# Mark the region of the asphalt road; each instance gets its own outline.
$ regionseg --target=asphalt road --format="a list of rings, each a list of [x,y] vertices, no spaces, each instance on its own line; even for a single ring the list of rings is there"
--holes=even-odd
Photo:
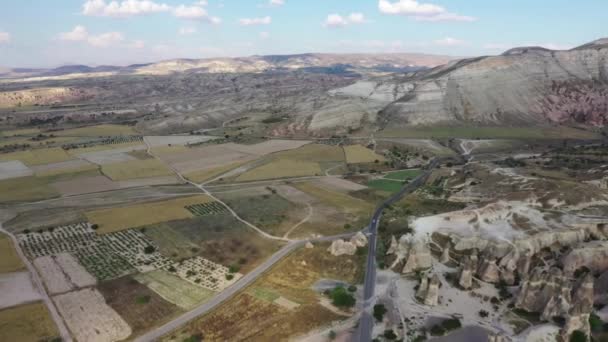
[[[405,185],[397,192],[377,207],[370,222],[368,240],[369,241],[366,271],[364,282],[364,292],[362,312],[357,331],[353,341],[364,342],[372,341],[372,332],[374,323],[372,315],[375,302],[376,267],[377,235],[378,226],[382,215],[383,210],[397,201],[405,195],[414,191],[419,187],[426,182],[432,171],[444,159],[434,159],[427,167],[426,171],[409,183]]]
[[[135,339],[134,342],[142,342],[155,341],[159,339],[163,336],[167,335],[188,323],[212,310],[248,286],[272,267],[276,263],[297,249],[302,247],[309,241],[313,243],[332,241],[332,240],[349,238],[357,233],[347,233],[334,236],[308,240],[301,240],[291,242],[282,248],[254,270],[244,276],[232,285],[219,293],[209,301],[169,322]]]

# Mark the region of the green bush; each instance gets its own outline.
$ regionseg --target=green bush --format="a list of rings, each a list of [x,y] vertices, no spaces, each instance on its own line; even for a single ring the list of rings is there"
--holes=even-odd
[[[393,340],[397,339],[397,335],[395,334],[393,330],[385,330],[384,335],[385,338],[389,340]]]
[[[453,319],[448,319],[442,322],[441,324],[442,328],[446,330],[446,331],[450,331],[454,330],[459,329],[463,326],[462,325],[459,319],[455,318],[451,318]]]
[[[572,334],[569,341],[572,342],[587,342],[588,340],[588,339],[585,333],[579,330],[575,330]]]
[[[431,335],[434,336],[442,336],[447,332],[440,326],[442,325],[434,325],[430,330]]]
[[[334,288],[330,293],[330,297],[334,306],[340,307],[344,307],[349,308],[354,306],[357,300],[349,293],[347,291],[344,287],[340,286]]]
[[[136,303],[139,304],[146,304],[150,302],[151,298],[151,297],[146,295],[144,296],[140,296],[136,298]]]
[[[599,332],[603,331],[604,327],[604,323],[595,313],[591,313],[590,318],[589,316],[589,321],[591,329],[594,332]]]
[[[373,315],[375,319],[379,322],[381,322],[382,321],[384,316],[387,311],[387,310],[383,304],[375,304],[373,310]]]

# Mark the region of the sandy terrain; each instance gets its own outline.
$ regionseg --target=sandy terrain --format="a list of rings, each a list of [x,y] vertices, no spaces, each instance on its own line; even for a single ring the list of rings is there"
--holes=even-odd
[[[15,160],[13,161],[0,162],[0,180],[29,176],[33,175],[33,171],[20,161]]]
[[[203,142],[211,140],[216,139],[215,137],[190,135],[184,136],[179,136],[145,136],[144,138],[148,144],[152,147],[156,147],[172,145],[186,145],[194,143]]]
[[[105,191],[118,189],[120,185],[104,176],[93,176],[91,177],[85,177],[52,183],[51,186],[64,196],[69,196],[73,195],[91,193]]]
[[[54,297],[54,300],[61,314],[72,332],[78,341],[97,342],[110,342],[123,340],[130,336],[132,331],[128,324],[109,306],[106,303],[104,298],[97,290],[91,289],[82,290],[61,295]]]
[[[41,295],[34,286],[30,276],[29,272],[18,272],[14,273],[0,274],[0,309],[14,306],[26,303],[37,301],[42,299]]]
[[[346,192],[362,190],[367,188],[366,186],[346,180],[341,178],[335,177],[325,177],[320,179],[319,179],[318,183],[324,186],[327,186],[335,190]]]

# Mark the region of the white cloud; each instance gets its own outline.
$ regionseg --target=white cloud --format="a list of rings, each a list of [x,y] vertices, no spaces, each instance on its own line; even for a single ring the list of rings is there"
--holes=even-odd
[[[174,15],[179,18],[183,19],[194,20],[199,20],[206,21],[213,24],[217,24],[221,23],[221,19],[217,17],[213,17],[209,15],[207,11],[202,7],[198,5],[190,6],[181,5],[174,9]]]
[[[253,18],[244,18],[239,20],[240,25],[244,26],[261,25],[266,25],[270,24],[272,20],[270,16],[265,16],[267,17]]]
[[[148,0],[133,0],[113,1],[107,2],[104,0],[89,0],[84,3],[83,7],[82,14],[89,16],[125,17],[150,14],[170,11],[171,7],[163,3],[158,3]]]
[[[7,32],[1,32],[0,30],[0,44],[5,43],[9,43],[11,40],[11,35]]]
[[[475,21],[476,18],[457,14],[449,12],[444,7],[429,3],[421,3],[416,0],[399,0],[394,3],[388,0],[379,0],[378,7],[381,13],[392,15],[400,15],[412,17],[416,20],[423,21],[461,21],[466,22]]]
[[[344,27],[351,24],[362,24],[366,22],[365,16],[361,13],[352,13],[346,17],[338,14],[330,14],[326,19],[323,25],[324,27],[333,28]]]
[[[85,27],[81,25],[76,25],[73,30],[69,32],[60,33],[59,35],[59,39],[61,40],[68,41],[84,41],[88,39],[89,35],[88,31]]]
[[[269,38],[271,33],[263,31],[265,32],[260,32],[259,35],[260,39],[265,40]]]
[[[188,35],[193,34],[197,32],[197,29],[194,27],[181,27],[178,32],[181,35]]]
[[[104,33],[97,35],[90,35],[86,28],[81,25],[76,25],[72,31],[68,32],[60,33],[58,37],[59,40],[77,42],[85,42],[92,46],[97,47],[107,47],[112,45],[116,43],[124,41],[124,35],[120,32],[110,32]]]
[[[436,45],[445,46],[463,46],[468,44],[465,41],[457,39],[450,37],[445,37],[445,38],[433,41]]]
[[[269,5],[272,6],[281,6],[285,4],[285,1],[283,0],[269,0]]]

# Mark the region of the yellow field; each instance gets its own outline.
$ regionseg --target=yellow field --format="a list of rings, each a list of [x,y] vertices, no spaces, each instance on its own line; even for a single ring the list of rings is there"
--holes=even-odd
[[[183,145],[174,145],[170,146],[163,146],[155,147],[151,148],[152,155],[153,154],[159,156],[175,153],[185,152],[190,150],[190,148]]]
[[[62,149],[57,147],[58,148],[48,148],[36,149],[25,151],[15,152],[4,154],[0,154],[0,161],[19,160],[28,166],[56,163],[66,161],[73,158]]]
[[[4,131],[5,132],[0,132],[0,136],[4,137],[8,137],[20,135],[33,135],[38,134],[42,131],[36,128],[31,128],[29,129],[19,129]]]
[[[17,271],[25,268],[24,264],[18,255],[15,249],[12,241],[9,236],[4,234],[0,234],[0,273],[8,273]]]
[[[48,181],[46,179],[32,176],[28,176],[0,181],[0,203],[20,202],[41,200],[60,196],[53,188],[48,185]]]
[[[98,145],[90,147],[71,149],[67,153],[71,155],[77,155],[92,152],[104,151],[108,150],[117,149],[135,146],[144,145],[142,142],[128,142],[130,143],[112,144],[108,144]]]
[[[319,163],[298,160],[282,159],[277,159],[266,164],[248,171],[239,176],[236,180],[239,181],[253,181],[271,179],[308,176],[321,175],[321,169]]]
[[[352,197],[348,195],[318,187],[308,182],[295,184],[293,186],[300,190],[309,194],[330,205],[341,209],[346,212],[354,214],[364,212],[371,212],[373,209],[373,205],[360,199]]]
[[[199,195],[197,196],[186,197],[159,202],[148,203],[124,207],[105,209],[92,211],[85,213],[90,223],[99,225],[98,233],[103,234],[169,221],[190,218],[194,216],[184,207],[190,205],[210,202],[213,200],[205,195]]]
[[[102,168],[102,172],[114,181],[118,181],[143,178],[166,176],[170,176],[174,174],[164,163],[156,159],[149,159],[147,160],[136,160],[103,165]]]
[[[196,183],[201,183],[214,178],[233,169],[235,169],[247,162],[238,162],[227,165],[209,169],[191,172],[183,175],[188,179]]]
[[[351,164],[364,163],[372,163],[377,160],[381,162],[385,161],[384,157],[361,145],[351,145],[349,146],[345,146],[344,149],[346,156],[347,163]]]
[[[335,146],[316,144],[308,144],[296,149],[279,152],[273,155],[279,158],[286,159],[307,161],[322,162],[327,162],[344,161],[345,157],[342,148]]]
[[[101,125],[91,126],[71,129],[67,129],[62,131],[51,132],[57,136],[75,136],[80,137],[85,136],[85,137],[108,136],[133,135],[139,135],[131,126],[120,125],[106,124]]]
[[[0,341],[50,341],[59,336],[57,329],[49,314],[47,308],[40,302],[7,309],[0,311]]]

